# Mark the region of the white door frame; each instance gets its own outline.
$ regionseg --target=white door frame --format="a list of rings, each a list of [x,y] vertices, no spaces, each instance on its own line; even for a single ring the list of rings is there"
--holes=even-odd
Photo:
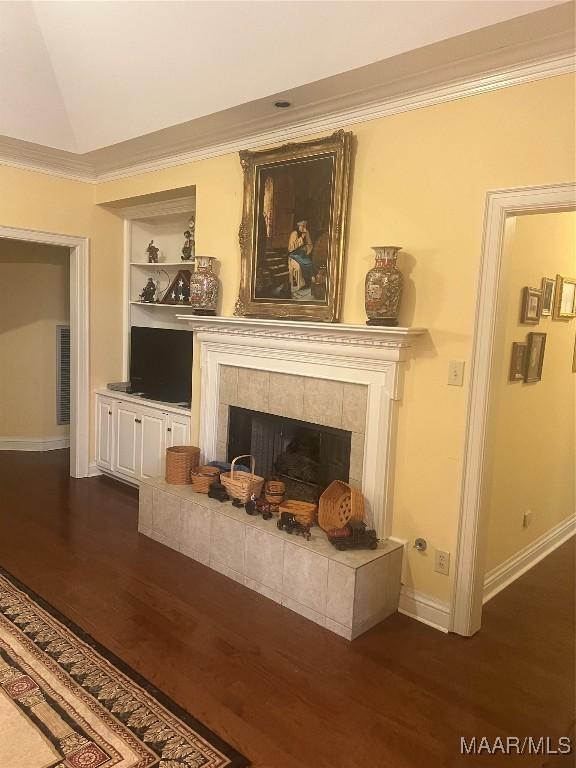
[[[70,449],[70,476],[80,478],[89,476],[89,240],[84,238],[38,231],[5,227],[0,226],[0,238],[11,239],[28,242],[66,247],[70,249],[70,292],[71,368],[70,372],[71,388],[70,416],[71,420]]]
[[[486,433],[493,346],[506,217],[533,213],[556,212],[576,209],[576,183],[566,183],[557,185],[522,188],[488,192],[486,204],[482,255],[471,372],[471,386],[468,408],[455,578],[452,598],[451,631],[468,637],[480,629],[485,565],[485,543],[488,523],[482,502]]]

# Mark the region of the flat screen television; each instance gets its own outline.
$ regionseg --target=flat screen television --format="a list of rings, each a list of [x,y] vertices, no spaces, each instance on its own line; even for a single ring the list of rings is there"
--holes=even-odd
[[[131,331],[130,356],[130,388],[133,393],[140,394],[145,398],[173,403],[190,403],[193,353],[193,336],[192,331],[132,326]]]

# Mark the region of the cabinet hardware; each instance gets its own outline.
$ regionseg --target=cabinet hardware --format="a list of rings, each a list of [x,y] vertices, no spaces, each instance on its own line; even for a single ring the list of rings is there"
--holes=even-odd
[[[110,416],[112,415],[112,411],[110,409],[108,412],[109,417]]]
[[[169,426],[167,429],[167,432],[171,432],[172,430],[171,426],[170,428]]]
[[[141,419],[136,418],[135,420],[135,424],[136,423],[140,424],[141,423]]]

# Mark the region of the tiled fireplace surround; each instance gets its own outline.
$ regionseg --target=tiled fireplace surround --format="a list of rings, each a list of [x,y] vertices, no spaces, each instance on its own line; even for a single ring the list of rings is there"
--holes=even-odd
[[[210,321],[198,318],[192,321],[200,347],[202,375],[200,444],[203,461],[226,458],[230,405],[351,431],[350,482],[364,490],[368,522],[375,527],[381,540],[377,551],[338,552],[328,543],[322,530],[315,528],[311,542],[278,531],[274,522],[247,516],[244,511],[197,494],[187,486],[171,486],[158,479],[141,485],[139,530],[347,638],[355,637],[397,610],[403,547],[390,539],[391,474],[395,428],[395,402],[401,397],[402,369],[420,329],[367,329],[363,327],[218,318]]]
[[[230,405],[264,413],[271,414],[319,425],[339,428],[351,432],[350,471],[349,481],[361,489],[362,483],[367,401],[367,385],[306,377],[295,374],[280,373],[221,365],[216,438],[216,459],[227,462],[228,433]]]

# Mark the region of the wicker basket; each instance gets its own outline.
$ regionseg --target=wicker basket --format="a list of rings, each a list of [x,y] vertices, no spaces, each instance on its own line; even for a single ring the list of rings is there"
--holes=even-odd
[[[249,455],[244,455],[235,458],[232,462],[230,471],[221,474],[220,481],[225,487],[228,493],[233,499],[237,499],[245,503],[249,500],[252,494],[259,498],[265,478],[255,475],[255,460],[253,456]],[[251,464],[251,473],[235,470],[235,465],[239,458],[250,458]]]
[[[165,479],[167,483],[179,485],[190,484],[190,475],[192,470],[195,470],[198,465],[200,452],[199,447],[184,445],[182,446],[174,446],[167,449],[166,454],[166,466]]]
[[[314,525],[316,521],[316,513],[318,508],[316,504],[308,502],[296,500],[287,500],[279,506],[279,513],[286,512],[292,513],[299,523],[307,525]]]
[[[220,472],[217,467],[209,466],[201,466],[191,472],[191,479],[192,489],[196,492],[206,494],[208,494],[210,488],[214,483],[219,481]]]
[[[274,511],[277,511],[277,507],[285,500],[285,484],[281,481],[268,480],[265,485],[264,494],[265,500],[274,507]]]
[[[325,490],[319,498],[318,525],[325,531],[344,527],[350,520],[362,521],[364,517],[364,497],[360,490],[336,479]]]

